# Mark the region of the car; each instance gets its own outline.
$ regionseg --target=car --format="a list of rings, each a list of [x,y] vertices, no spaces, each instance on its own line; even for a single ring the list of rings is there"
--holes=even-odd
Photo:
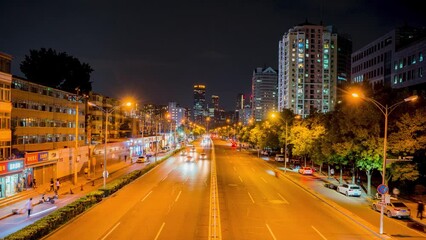
[[[185,161],[192,161],[192,157],[193,159],[192,155],[187,155],[186,158],[187,160]]]
[[[146,158],[143,156],[139,156],[136,161],[136,163],[143,163],[147,162]]]
[[[186,156],[187,154],[187,152],[185,151],[181,151],[180,154],[182,156]]]
[[[401,218],[410,218],[411,212],[411,211],[403,202],[399,201],[392,201],[391,199],[390,203],[386,203],[384,206],[384,213],[390,218],[394,217]],[[372,209],[376,211],[381,211],[381,206],[383,205],[382,201],[374,201],[372,204]]]
[[[330,189],[337,190],[337,185],[336,185],[332,183],[325,183],[324,185],[325,187]]]
[[[298,171],[300,174],[307,175],[312,175],[313,172],[311,168],[309,167],[301,167],[303,168],[299,168]]]
[[[284,162],[284,155],[282,154],[277,154],[275,157],[275,161],[280,162]]]
[[[200,153],[199,158],[202,159],[206,159],[207,157],[206,153]]]
[[[192,152],[195,152],[196,151],[195,147],[193,147],[189,150]]]
[[[361,189],[358,185],[354,184],[342,184],[338,186],[336,190],[341,193],[345,194],[347,196],[355,196],[360,197],[361,195]]]

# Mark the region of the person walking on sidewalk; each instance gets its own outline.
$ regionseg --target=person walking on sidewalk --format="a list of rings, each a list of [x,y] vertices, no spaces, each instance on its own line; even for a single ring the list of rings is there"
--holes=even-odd
[[[29,218],[31,214],[31,212],[33,208],[32,202],[32,198],[31,198],[25,203],[25,207],[27,211],[27,218]]]
[[[35,190],[37,188],[36,179],[34,178],[33,177],[32,186]]]
[[[418,202],[417,211],[417,218],[420,218],[421,221],[423,217],[424,205],[422,201],[420,201]]]
[[[49,192],[52,191],[54,191],[54,182],[53,178],[51,178],[50,183],[50,188]]]
[[[58,192],[60,187],[60,182],[58,178],[56,181],[56,192]]]

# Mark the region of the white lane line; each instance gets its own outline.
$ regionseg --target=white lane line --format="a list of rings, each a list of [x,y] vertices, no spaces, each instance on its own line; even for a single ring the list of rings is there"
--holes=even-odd
[[[249,192],[247,192],[253,203],[255,203],[253,198]]]
[[[153,192],[151,191],[140,201],[142,202]]]
[[[243,182],[242,178],[239,176],[240,182]]]
[[[160,182],[164,181],[168,176],[167,174]]]
[[[235,166],[233,167],[234,171],[238,171],[237,170]]]
[[[180,191],[177,196],[175,200],[175,202],[177,202],[180,196],[182,191]]]
[[[321,239],[327,240],[327,238],[320,233],[314,226],[310,226],[323,238]]]
[[[165,222],[163,222],[154,240],[157,240],[165,224]]]
[[[263,177],[259,177],[266,183],[268,183]]]
[[[120,225],[120,222],[118,222],[105,236],[100,240],[103,240],[107,238],[109,234],[111,234],[115,229],[116,228]]]
[[[276,240],[276,238],[268,224],[266,224],[267,228],[268,228],[269,232],[274,240]]]
[[[289,203],[279,192],[278,195],[286,204],[290,204]]]

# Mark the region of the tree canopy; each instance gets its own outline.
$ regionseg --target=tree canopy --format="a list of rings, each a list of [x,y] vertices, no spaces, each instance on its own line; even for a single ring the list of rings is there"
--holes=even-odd
[[[25,56],[25,60],[20,63],[20,69],[29,81],[39,84],[54,88],[73,93],[75,93],[77,88],[79,89],[81,93],[89,93],[92,89],[92,83],[90,80],[90,75],[94,70],[86,63],[82,63],[76,58],[71,56],[64,52],[57,53],[56,51],[50,48],[48,49],[42,48],[39,50],[30,50],[30,54]]]

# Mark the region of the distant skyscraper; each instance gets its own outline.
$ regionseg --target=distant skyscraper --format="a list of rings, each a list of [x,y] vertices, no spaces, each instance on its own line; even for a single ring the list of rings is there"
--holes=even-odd
[[[350,77],[348,56],[352,45],[348,37],[341,37],[341,45],[338,41],[339,36],[333,30],[332,26],[326,27],[321,25],[317,25],[306,22],[290,29],[283,37],[279,44],[278,94],[278,110],[289,109],[303,117],[315,112],[327,112],[333,110],[337,95],[338,75],[340,81],[344,82]]]
[[[170,117],[173,123],[173,126],[179,126],[185,118],[186,114],[186,109],[181,107],[175,102],[169,102],[168,108],[169,114],[170,112]]]
[[[219,121],[219,96],[215,95],[212,95],[211,97],[213,112],[213,116],[210,113],[210,117],[213,117],[216,122],[218,119]]]
[[[267,116],[269,112],[277,110],[277,71],[270,67],[264,68],[258,67],[253,71],[252,84],[252,107],[253,115],[256,121],[261,121],[268,117]]]
[[[193,112],[192,117],[193,115],[193,121],[200,124],[204,122],[204,118],[206,109],[205,94],[206,89],[205,85],[199,84],[195,85],[194,84],[193,93],[194,98],[193,107]]]

